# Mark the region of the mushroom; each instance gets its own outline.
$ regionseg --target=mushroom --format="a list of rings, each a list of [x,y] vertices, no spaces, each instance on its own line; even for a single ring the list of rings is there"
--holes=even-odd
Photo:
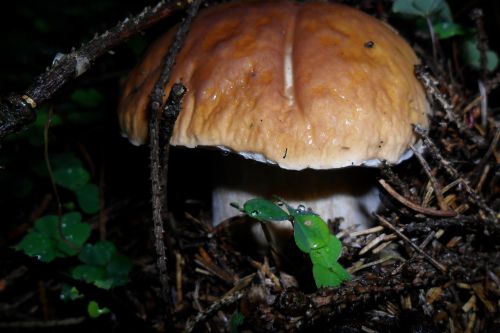
[[[167,96],[173,83],[180,82],[187,87],[182,110],[175,124],[171,145],[190,147],[215,147],[241,155],[246,159],[227,157],[229,164],[220,166],[220,183],[213,193],[213,215],[215,224],[238,213],[229,203],[241,203],[252,197],[278,195],[291,204],[302,203],[325,218],[344,217],[346,226],[355,225],[368,226],[371,213],[380,205],[372,171],[384,161],[394,164],[411,157],[410,145],[417,143],[412,124],[428,127],[429,106],[423,88],[414,75],[414,66],[420,62],[412,49],[390,26],[362,12],[344,5],[324,2],[297,3],[286,1],[267,2],[237,2],[213,6],[202,11],[194,21],[173,69],[170,84],[165,88]],[[171,30],[153,44],[141,64],[133,70],[124,88],[119,109],[121,128],[132,143],[141,144],[147,140],[149,95],[163,66],[162,61],[175,34]]]

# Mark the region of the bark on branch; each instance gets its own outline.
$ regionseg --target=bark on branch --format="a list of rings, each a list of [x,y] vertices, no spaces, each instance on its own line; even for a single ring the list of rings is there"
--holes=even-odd
[[[6,98],[0,102],[0,140],[10,134],[20,130],[35,119],[35,111],[36,107],[47,101],[67,82],[79,76],[88,70],[95,60],[135,34],[164,18],[170,16],[174,11],[185,8],[190,0],[174,1],[161,1],[153,7],[146,7],[138,14],[133,17],[125,19],[109,30],[95,37],[79,49],[55,59],[50,69],[37,77],[32,85],[22,93],[12,93]]]

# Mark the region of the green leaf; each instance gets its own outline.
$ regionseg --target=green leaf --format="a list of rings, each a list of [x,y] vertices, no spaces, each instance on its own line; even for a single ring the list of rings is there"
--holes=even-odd
[[[58,246],[61,251],[70,255],[75,255],[82,246],[88,239],[90,237],[91,229],[90,225],[81,222],[81,214],[77,212],[71,212],[64,215],[61,220],[61,226],[62,232],[67,242],[61,240],[58,245]],[[67,244],[68,241],[71,245]]]
[[[71,100],[75,102],[81,106],[89,108],[93,108],[99,106],[103,102],[104,98],[102,94],[94,88],[88,89],[78,89],[73,92],[70,96]]]
[[[442,21],[444,22],[439,22],[433,25],[434,32],[435,32],[439,39],[445,39],[450,38],[455,36],[464,35],[467,31],[459,24],[452,22]]]
[[[93,184],[89,183],[78,189],[75,192],[78,202],[83,211],[88,214],[94,214],[98,212],[100,207],[99,194],[99,190],[97,186]]]
[[[450,8],[446,1],[442,0],[395,0],[393,4],[392,11],[396,13],[427,18],[428,17],[432,17],[436,19],[451,22],[453,21]]]
[[[313,250],[327,246],[327,245],[330,240],[330,233],[328,227],[324,221],[317,215],[309,213],[310,214],[299,214],[293,213],[294,221],[294,235],[295,241],[300,250],[309,254]]]
[[[242,325],[244,321],[244,316],[239,311],[235,311],[231,317],[230,322],[230,333],[238,333],[238,327]]]
[[[99,306],[97,302],[95,301],[90,301],[88,304],[87,309],[88,313],[91,318],[97,318],[102,315],[105,314],[109,313],[110,311],[107,307],[101,308]]]
[[[73,168],[82,167],[82,164],[80,160],[73,154],[75,153],[62,153],[58,154],[51,154],[50,157],[50,161],[53,168],[56,169]]]
[[[324,266],[318,265],[313,265],[313,275],[316,285],[318,288],[325,287],[335,287],[339,286],[342,282],[342,281],[339,276],[338,276],[334,274],[333,273],[330,268]]]
[[[54,215],[47,215],[41,217],[36,220],[34,225],[35,229],[51,238],[51,239],[56,240],[60,239],[60,232],[58,226],[59,219],[58,216]]]
[[[463,42],[462,47],[462,53],[468,65],[477,70],[481,69],[480,60],[480,52],[477,47],[477,38],[469,38]],[[497,68],[499,60],[497,54],[493,51],[489,50],[486,52],[487,62],[487,70],[491,72]]]
[[[53,174],[55,183],[65,188],[75,191],[80,188],[84,185],[88,183],[90,179],[90,175],[84,168],[80,166],[81,167],[62,167],[54,170]]]
[[[317,288],[324,287],[335,287],[339,286],[342,282],[350,279],[351,277],[347,271],[339,264],[335,263],[333,267],[326,267],[319,265],[313,265],[313,275]]]
[[[40,260],[46,262],[50,262],[58,256],[57,250],[52,240],[46,234],[42,233],[32,230],[26,235],[20,243],[15,246],[15,250],[22,250],[27,256],[35,257]]]
[[[342,245],[340,241],[333,235],[331,235],[328,244],[325,246],[317,249],[310,252],[310,257],[313,264],[329,267],[335,262],[337,261],[341,254],[342,249]]]
[[[71,274],[74,279],[85,281],[85,282],[95,284],[96,281],[101,280],[107,280],[107,274],[106,270],[102,267],[91,265],[82,264],[77,266],[73,269]]]
[[[133,264],[131,260],[127,257],[121,255],[115,254],[112,258],[110,262],[107,264],[106,269],[109,277],[113,279],[113,286],[120,286],[126,284],[128,281],[128,277],[129,273],[132,268]]]
[[[77,299],[82,298],[83,296],[78,290],[76,287],[73,287],[67,284],[64,284],[61,291],[60,298],[61,300],[65,301],[69,301],[69,300],[73,301]]]
[[[87,240],[90,235],[90,226],[80,222],[81,218],[80,213],[67,213],[61,219],[61,226],[59,229],[59,218],[54,215],[43,216],[35,221],[34,229],[24,238],[22,242],[18,245],[19,249],[23,249],[27,255],[39,257],[42,261],[50,261],[57,257],[63,257],[75,255],[83,243]],[[61,236],[61,230],[65,238],[64,241]]]
[[[274,203],[270,201],[265,199],[256,198],[246,201],[243,207],[243,211],[253,218],[263,221],[281,221],[289,219],[289,214],[288,214]]]
[[[116,248],[114,244],[108,241],[100,241],[93,245],[91,244],[86,244],[82,249],[78,257],[83,263],[100,266],[104,266],[108,264],[116,253]]]

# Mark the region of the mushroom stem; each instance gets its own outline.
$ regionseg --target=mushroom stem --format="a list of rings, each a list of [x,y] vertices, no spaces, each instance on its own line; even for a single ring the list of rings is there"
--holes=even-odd
[[[214,225],[238,214],[236,210],[229,204],[233,202],[241,205],[247,200],[257,197],[271,198],[276,195],[293,206],[303,205],[319,215],[326,220],[340,217],[344,219],[341,225],[342,229],[353,226],[363,230],[371,225],[371,214],[379,208],[380,202],[375,177],[377,169],[362,167],[357,167],[329,170],[285,170],[275,166],[242,159],[237,156],[229,155],[217,170],[217,186],[214,190],[212,200]],[[287,223],[283,225],[289,226],[291,224]]]

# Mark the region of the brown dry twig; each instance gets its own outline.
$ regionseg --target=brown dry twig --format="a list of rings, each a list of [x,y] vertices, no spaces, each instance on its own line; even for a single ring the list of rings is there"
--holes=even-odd
[[[454,168],[452,164],[443,157],[440,151],[426,132],[426,130],[417,125],[414,128],[415,132],[420,135],[424,143],[429,150],[433,158],[438,161],[443,168],[450,177],[454,178],[454,180],[459,180],[461,185],[462,185],[468,195],[468,199],[475,204],[481,209],[488,213],[492,219],[496,221],[498,220],[495,211],[487,205],[482,197],[472,189],[466,180],[461,177],[458,171]]]
[[[403,234],[387,220],[381,216],[377,214],[375,214],[379,222],[380,223],[385,227],[389,228],[390,229],[395,233],[404,241],[411,246],[419,253],[427,259],[430,263],[443,272],[447,272],[447,268],[440,263],[422,250],[419,246],[415,244],[407,237]]]
[[[186,17],[178,29],[174,41],[165,57],[162,72],[153,89],[150,104],[149,140],[150,148],[150,168],[151,176],[153,220],[158,273],[162,289],[162,299],[166,306],[165,313],[165,324],[169,325],[172,321],[171,315],[172,311],[166,252],[165,250],[163,216],[166,211],[166,192],[167,180],[169,143],[175,121],[181,109],[181,101],[186,91],[185,87],[177,83],[173,85],[162,115],[160,111],[164,100],[165,88],[170,79],[171,72],[175,59],[183,44],[192,21],[196,15],[202,0],[196,0],[189,9]]]
[[[447,205],[444,200],[443,193],[440,185],[436,179],[432,174],[432,171],[430,167],[425,159],[420,153],[412,144],[410,147],[419,161],[428,177],[432,185],[439,206],[442,211],[447,211],[448,209]]]
[[[394,190],[385,180],[381,179],[380,178],[379,182],[384,189],[395,199],[405,206],[417,212],[425,215],[441,217],[453,217],[458,214],[454,211],[446,211],[438,210],[430,208],[423,207],[405,198]]]

